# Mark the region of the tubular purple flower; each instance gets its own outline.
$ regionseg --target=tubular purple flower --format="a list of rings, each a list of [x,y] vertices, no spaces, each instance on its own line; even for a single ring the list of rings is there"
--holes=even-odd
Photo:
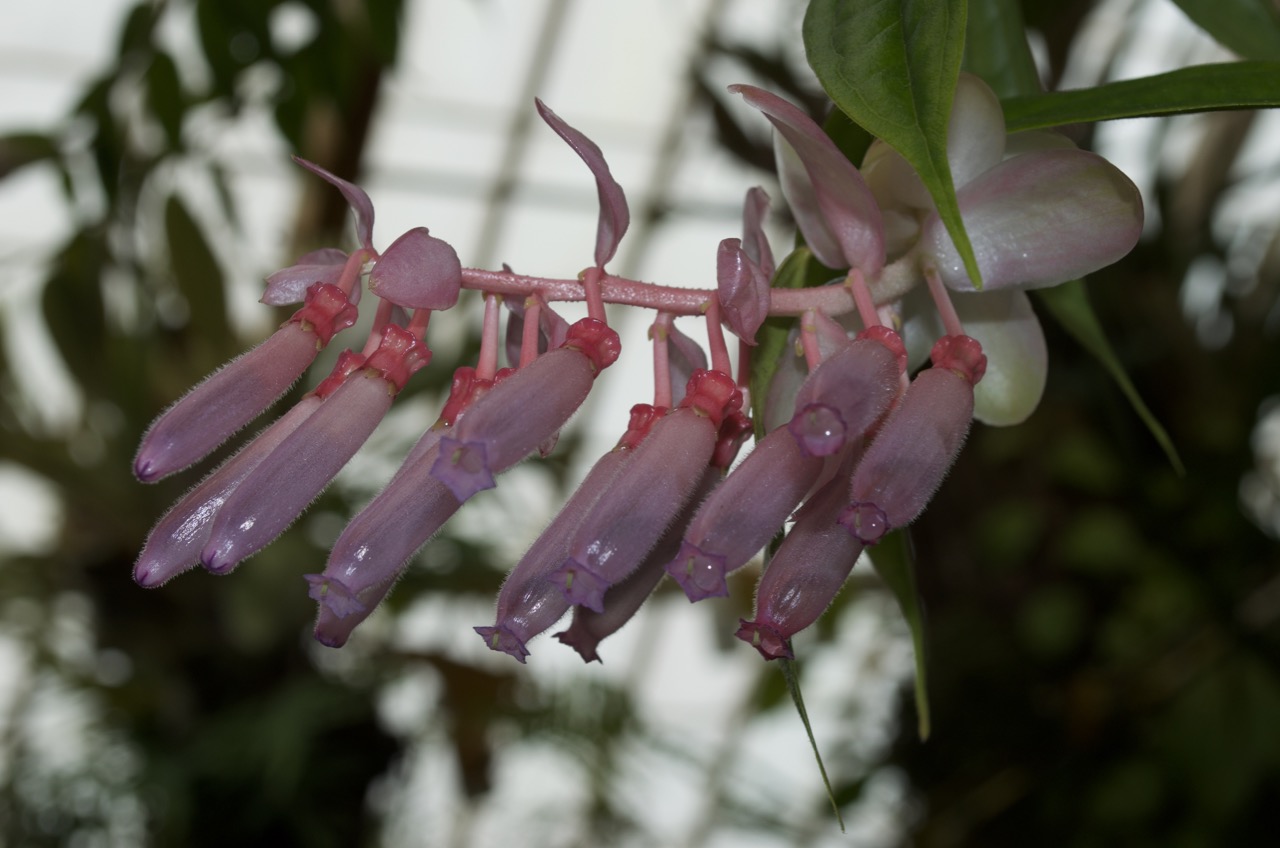
[[[840,515],[839,522],[864,545],[874,545],[886,532],[909,523],[921,513],[953,463],[965,439],[972,418],[974,385],[981,378],[986,362],[976,341],[964,336],[946,336],[934,348],[934,367],[922,371],[910,384],[896,408],[891,413],[856,468],[850,486],[851,503]]]
[[[1097,155],[1071,148],[1033,151],[1005,160],[961,188],[956,195],[983,277],[984,291],[1005,288],[1040,288],[1078,278],[1117,261],[1134,247],[1142,231],[1143,209],[1139,191],[1121,171]],[[946,286],[961,291],[974,290],[956,250],[935,212],[923,225],[918,250],[934,264]]]
[[[454,429],[454,435],[441,439],[439,455],[431,474],[446,484],[463,502],[478,491],[494,486],[494,476],[526,458],[564,425],[586,397],[599,370],[616,360],[618,345],[616,333],[589,317],[572,326],[566,345],[542,355],[496,385],[470,408]]]
[[[896,395],[899,371],[898,356],[877,340],[861,339],[842,347],[814,369],[800,389],[791,423],[766,435],[746,458],[702,504],[691,521],[678,553],[665,568],[692,601],[729,594],[725,576],[748,562],[779,531],[783,523],[819,479],[825,463],[822,457],[839,451],[849,440],[861,436],[884,414]],[[838,433],[816,430],[814,420],[839,423]]]
[[[558,640],[576,650],[585,662],[600,661],[597,651],[600,642],[617,631],[631,619],[655,589],[665,573],[665,565],[678,551],[685,529],[697,506],[720,482],[724,471],[716,466],[704,470],[702,477],[680,514],[667,530],[657,545],[637,568],[623,580],[607,590],[604,596],[602,613],[583,606],[574,607],[573,617],[567,629],[555,635]]]
[[[600,148],[582,133],[565,122],[540,100],[535,98],[536,108],[542,118],[582,159],[595,177],[599,201],[599,214],[597,240],[594,257],[597,267],[603,268],[613,257],[621,240],[629,225],[629,210],[623,189],[613,177]]]
[[[571,538],[569,558],[552,576],[560,581],[569,602],[603,612],[603,592],[632,573],[655,546],[693,492],[715,451],[721,421],[741,404],[741,395],[730,377],[712,370],[695,373],[681,406],[656,423],[629,463],[626,474],[596,502]]]
[[[369,275],[369,285],[371,293],[405,308],[440,310],[447,310],[455,305],[459,296],[462,280],[460,260],[452,247],[447,243],[430,235],[426,228],[418,227],[405,232],[383,252]]]
[[[409,373],[424,365],[428,356],[421,343],[401,328],[391,324],[383,330],[382,342],[363,367],[347,376],[301,426],[280,443],[239,486],[216,516],[201,558],[211,572],[224,573],[271,542],[297,518],[355,453],[382,419]]]
[[[557,622],[569,608],[570,604],[559,584],[550,579],[551,573],[561,566],[569,555],[569,539],[583,518],[602,495],[613,486],[634,455],[630,449],[616,448],[600,458],[556,516],[512,570],[503,584],[497,600],[496,618],[494,626],[478,626],[474,628],[491,650],[506,652],[523,664],[528,655],[527,642]]]
[[[306,305],[268,339],[213,373],[162,414],[145,432],[133,465],[137,478],[149,483],[185,468],[202,459],[268,407],[296,381],[335,332],[353,324],[357,313],[344,294],[333,285],[315,284],[308,291]]]
[[[771,93],[750,85],[732,85],[729,90],[743,95],[748,104],[764,113],[804,166],[819,215],[809,214],[810,205],[802,198],[793,198],[797,182],[784,183],[785,192],[807,242],[819,260],[829,267],[855,267],[871,278],[879,275],[885,260],[882,216],[876,201],[858,171],[814,121],[795,105]]]
[[[320,604],[315,635],[322,644],[335,648],[344,644],[354,628],[367,617],[388,593],[413,556],[460,507],[461,503],[444,484],[431,475],[439,440],[434,429],[418,445],[428,445],[424,451],[415,450],[386,487],[352,519],[333,546],[322,574],[306,576],[310,586],[309,595]]]
[[[814,622],[829,606],[849,575],[863,549],[863,544],[836,522],[847,503],[847,483],[857,450],[850,452],[843,469],[814,494],[796,514],[796,522],[781,545],[768,562],[757,588],[755,617],[750,621],[743,619],[735,635],[755,647],[766,659],[794,658],[786,640]]]
[[[221,506],[238,486],[266,456],[303,422],[320,405],[321,399],[313,395],[303,399],[213,472],[174,505],[157,523],[149,534],[134,569],[134,580],[146,589],[159,586],[178,574],[198,564],[201,551],[208,540],[211,523]]]

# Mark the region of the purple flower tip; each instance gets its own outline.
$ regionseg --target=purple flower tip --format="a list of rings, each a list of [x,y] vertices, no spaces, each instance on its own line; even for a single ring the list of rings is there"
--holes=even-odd
[[[134,467],[134,473],[138,480],[145,483],[149,483],[165,475],[156,471],[156,463],[149,457],[145,457],[140,454],[135,460]]]
[[[820,457],[835,454],[845,445],[847,433],[847,428],[843,418],[835,408],[821,403],[812,403],[807,405],[794,416],[787,426],[803,454],[808,457]]]
[[[200,560],[205,569],[211,573],[221,575],[230,573],[241,560],[233,554],[234,542],[230,539],[212,539],[201,552]]]
[[[582,658],[584,662],[602,662],[596,650],[597,645],[599,640],[594,637],[584,628],[579,627],[576,619],[567,630],[554,634],[556,639],[574,649]]]
[[[565,598],[573,605],[585,607],[597,613],[604,613],[604,594],[611,584],[600,575],[571,557],[559,568],[548,575],[548,579],[560,584]]]
[[[852,536],[867,546],[875,544],[889,529],[887,516],[877,505],[867,502],[857,502],[850,505],[841,512],[838,521]]]
[[[766,660],[783,658],[794,659],[794,654],[784,638],[775,630],[767,624],[740,619],[740,626],[735,635],[739,638],[756,648]]]
[[[529,655],[524,643],[507,628],[501,625],[495,626],[477,626],[473,628],[482,638],[487,646],[492,650],[507,653],[523,664],[527,662],[525,658]]]
[[[306,574],[305,578],[309,584],[308,596],[327,609],[338,618],[344,618],[350,615],[366,612],[366,606],[340,580],[321,574]],[[322,643],[334,647],[327,642],[321,639]]]
[[[430,475],[446,485],[459,501],[465,501],[477,492],[494,487],[495,481],[488,463],[486,446],[482,443],[475,441],[464,442],[446,437],[439,440],[439,453]]]
[[[720,597],[729,595],[725,575],[725,558],[720,555],[707,553],[695,545],[684,540],[676,557],[665,566],[667,573],[683,588],[692,603],[711,597]]]

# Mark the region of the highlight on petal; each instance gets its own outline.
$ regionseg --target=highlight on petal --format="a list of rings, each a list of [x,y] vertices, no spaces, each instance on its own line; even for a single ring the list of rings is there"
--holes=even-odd
[[[612,259],[623,236],[629,225],[629,210],[623,189],[613,177],[600,148],[582,133],[565,122],[539,99],[535,99],[536,108],[542,118],[583,160],[595,177],[599,201],[599,216],[595,257],[596,267],[602,267]]]
[[[401,235],[384,251],[369,275],[370,292],[403,307],[439,310],[449,309],[456,304],[462,284],[461,265],[455,250],[447,243],[430,235],[425,227],[417,227]]]
[[[357,237],[362,247],[372,248],[372,230],[374,222],[374,210],[372,202],[364,190],[332,173],[316,164],[297,156],[292,156],[295,162],[336,187],[344,196],[356,217],[356,227]]]
[[[267,287],[259,301],[266,305],[277,306],[301,302],[305,299],[309,286],[318,282],[337,285],[348,258],[347,254],[335,248],[323,248],[303,255],[292,265],[275,272],[266,278]]]
[[[813,120],[795,105],[767,91],[748,85],[732,85],[728,90],[742,95],[749,105],[762,111],[797,155],[805,168],[827,231],[839,246],[840,258],[829,255],[829,245],[823,244],[821,253],[810,237],[810,231],[817,228],[817,222],[811,219],[802,223],[798,212],[796,217],[807,240],[820,260],[830,267],[857,267],[870,277],[878,276],[885,259],[882,218],[876,200],[853,165]],[[819,242],[826,242],[825,236],[819,235]]]
[[[985,289],[1046,287],[1075,279],[1119,260],[1134,247],[1142,231],[1143,209],[1139,191],[1126,176],[1103,158],[1083,150],[1057,149],[1027,153],[1002,162],[957,192],[959,204],[982,275]],[[958,291],[975,290],[944,225],[935,213],[922,226],[920,253],[935,264],[945,285]]]

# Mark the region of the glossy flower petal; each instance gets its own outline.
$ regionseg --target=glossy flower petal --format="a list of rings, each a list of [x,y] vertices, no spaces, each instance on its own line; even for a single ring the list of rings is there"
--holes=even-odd
[[[1117,261],[1133,248],[1142,232],[1143,205],[1137,189],[1122,172],[1097,155],[1079,150],[1058,149],[1031,152],[1005,160],[958,191],[958,201],[983,278],[984,291],[1005,288],[1040,288],[1076,279]],[[934,214],[922,226],[920,254],[933,263],[947,287],[961,291],[974,291],[962,261],[940,219]]]
[[[301,302],[305,299],[308,288],[317,282],[334,285],[338,283],[348,258],[347,254],[335,248],[324,248],[304,254],[293,264],[266,277],[266,288],[260,302],[267,305],[278,306]]]

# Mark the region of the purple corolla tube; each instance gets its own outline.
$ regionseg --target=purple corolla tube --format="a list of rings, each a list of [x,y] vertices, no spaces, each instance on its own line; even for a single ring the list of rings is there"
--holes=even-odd
[[[849,492],[851,503],[840,513],[839,522],[864,545],[871,546],[887,532],[912,522],[923,510],[958,455],[967,434],[973,414],[974,388],[986,367],[979,343],[968,336],[945,336],[933,347],[933,367],[922,371],[910,384],[897,407],[892,411],[854,471]]]
[[[750,621],[743,619],[735,635],[755,647],[766,659],[794,658],[787,642],[793,635],[811,624],[825,611],[847,579],[863,549],[863,544],[836,521],[848,502],[847,487],[855,450],[844,463],[845,468],[814,494],[796,514],[796,522],[766,567],[757,588],[755,617]]]
[[[347,526],[334,544],[322,574],[307,575],[310,596],[320,604],[314,638],[329,647],[340,647],[346,642],[354,628],[368,616],[388,593],[413,556],[457,511],[462,504],[445,485],[430,474],[438,447],[438,443],[405,463],[392,480]]]
[[[211,572],[224,573],[274,540],[316,498],[365,441],[389,409],[395,395],[411,373],[426,364],[430,354],[412,334],[394,324],[386,326],[379,346],[362,367],[345,377],[310,416],[255,468],[223,505],[213,523],[201,560]],[[328,391],[328,379],[315,393],[323,395]]]
[[[201,560],[212,573],[225,573],[275,539],[306,509],[365,441],[390,407],[392,395],[383,376],[363,369],[352,374],[305,422],[279,445],[232,494],[214,520]]]
[[[681,406],[656,423],[627,467],[627,473],[599,499],[584,519],[571,539],[569,557],[553,575],[571,603],[603,612],[603,592],[635,570],[654,547],[690,497],[717,449],[719,424],[741,404],[741,395],[730,377],[715,371],[695,372]]]
[[[522,663],[529,654],[527,642],[557,622],[569,608],[570,603],[558,584],[548,576],[563,564],[569,554],[569,537],[600,496],[612,486],[634,455],[631,450],[616,448],[600,458],[551,522],[509,574],[498,594],[495,625],[474,627],[490,649],[507,653]]]
[[[198,462],[268,407],[288,389],[309,366],[334,333],[354,323],[357,311],[341,290],[332,285],[317,284],[308,290],[306,305],[268,339],[213,373],[160,416],[144,435],[134,462],[135,475],[144,482],[152,482]]]
[[[668,572],[693,601],[729,594],[725,575],[745,565],[772,538],[818,480],[825,464],[824,457],[835,454],[874,425],[896,397],[899,369],[897,355],[874,339],[860,339],[837,350],[815,369],[800,387],[791,423],[766,435],[746,458],[704,502],[691,522],[678,554],[666,566]]]
[[[134,580],[146,589],[159,586],[178,574],[199,563],[201,551],[208,541],[211,524],[218,511],[232,493],[264,459],[320,405],[322,399],[313,395],[303,399],[213,472],[174,505],[157,523],[148,536],[134,569]]]
[[[683,510],[655,547],[636,570],[605,592],[602,612],[596,612],[584,606],[574,607],[573,617],[567,629],[555,635],[558,640],[576,650],[585,662],[600,661],[597,649],[601,641],[616,632],[632,618],[658,585],[665,573],[665,565],[678,550],[688,522],[701,499],[707,496],[723,478],[723,469],[715,467],[704,469],[702,478]]]
[[[448,486],[459,500],[464,501],[479,491],[495,486],[494,476],[526,458],[561,428],[585,399],[597,374],[618,358],[618,335],[598,321],[588,318],[574,324],[564,345],[543,355],[498,383],[464,414],[451,434],[441,439],[439,453],[432,474]]]

